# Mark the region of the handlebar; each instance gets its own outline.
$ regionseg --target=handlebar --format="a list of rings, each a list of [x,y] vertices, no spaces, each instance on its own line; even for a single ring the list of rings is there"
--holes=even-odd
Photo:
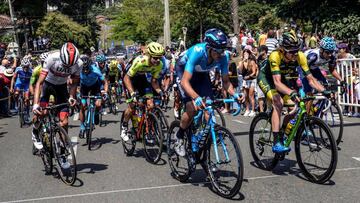
[[[81,96],[81,98],[88,99],[86,98],[91,99],[102,99],[102,96],[98,96],[92,95],[90,96]]]
[[[215,103],[221,103],[219,102],[226,103],[232,103],[237,102],[236,99],[232,98],[228,99],[213,99],[215,100],[207,99],[205,100],[206,108],[202,110],[204,110],[208,111],[208,110],[212,109],[212,105]],[[241,110],[240,106],[233,114],[232,112],[232,116],[236,116],[240,114]],[[193,118],[195,119],[198,119],[201,115],[201,111],[199,111],[197,115]]]

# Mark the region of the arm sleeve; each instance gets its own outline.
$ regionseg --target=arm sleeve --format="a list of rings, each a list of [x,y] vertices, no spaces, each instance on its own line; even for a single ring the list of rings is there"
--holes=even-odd
[[[194,69],[195,67],[198,63],[199,62],[204,51],[203,48],[199,47],[194,47],[194,49],[190,54],[190,56],[188,56],[188,59],[185,66],[185,71],[190,72],[188,73],[193,74]]]
[[[227,75],[229,71],[228,69],[230,58],[230,56],[228,52],[226,52],[224,58],[223,56],[220,62],[220,65],[221,75]]]
[[[140,62],[140,58],[136,57],[138,58],[135,58],[131,66],[127,72],[127,75],[131,76],[129,77],[134,77],[141,66]]]
[[[309,67],[307,61],[307,59],[304,53],[302,52],[298,52],[298,62],[302,69],[305,76],[309,74],[310,74]]]
[[[278,52],[272,52],[269,57],[270,68],[272,76],[273,75],[279,75],[281,74],[280,69],[280,64],[281,60]]]
[[[309,53],[306,58],[307,58],[308,67],[309,65],[310,67],[314,65],[318,58],[318,55],[315,53]]]

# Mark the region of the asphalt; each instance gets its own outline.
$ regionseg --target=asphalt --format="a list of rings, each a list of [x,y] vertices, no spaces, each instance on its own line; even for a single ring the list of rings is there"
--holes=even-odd
[[[195,172],[187,183],[181,183],[171,177],[166,154],[162,156],[163,160],[157,165],[153,165],[147,162],[141,152],[141,146],[138,147],[135,156],[128,157],[124,154],[119,135],[119,127],[120,113],[116,116],[107,114],[104,118],[108,124],[103,127],[96,127],[94,137],[99,144],[96,150],[88,151],[83,140],[78,139],[76,154],[78,173],[78,179],[73,186],[67,186],[59,179],[52,175],[45,175],[41,159],[31,154],[31,128],[19,128],[17,116],[0,120],[0,202],[124,202],[207,202],[231,202],[235,201],[254,202],[359,202],[360,194],[360,151],[359,147],[360,139],[360,118],[345,118],[345,124],[343,141],[339,155],[337,169],[333,177],[325,184],[315,184],[308,181],[301,173],[296,161],[295,153],[291,152],[273,171],[266,171],[256,168],[253,164],[253,159],[250,152],[248,131],[252,118],[237,116],[225,115],[227,126],[236,136],[237,141],[240,145],[244,162],[244,180],[239,194],[232,200],[225,199],[212,192],[201,167]],[[71,120],[70,136],[76,139],[80,122]],[[169,122],[173,120],[171,111],[167,113]],[[122,110],[126,107],[122,104],[118,110]]]

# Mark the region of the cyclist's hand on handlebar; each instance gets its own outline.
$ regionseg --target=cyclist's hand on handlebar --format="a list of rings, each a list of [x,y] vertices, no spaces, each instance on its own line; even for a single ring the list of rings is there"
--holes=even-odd
[[[291,100],[296,103],[300,102],[300,98],[297,92],[296,91],[292,91],[289,96],[290,96]]]
[[[138,100],[139,94],[136,90],[135,92],[131,93],[131,97],[133,101],[133,102],[137,102]]]
[[[40,108],[39,104],[34,104],[33,107],[33,113],[37,115],[41,114],[40,109]]]
[[[193,100],[194,105],[196,109],[197,110],[204,109],[205,107],[205,105],[201,97],[199,96]]]
[[[235,100],[236,98],[237,102],[241,104],[242,103],[245,101],[245,95],[241,93],[242,94],[235,93],[233,96]]]
[[[331,98],[333,94],[332,93],[332,92],[328,90],[324,90],[322,93],[325,97],[330,98]]]
[[[71,96],[68,100],[69,103],[71,107],[75,106],[76,102],[76,101],[77,100],[72,97]]]

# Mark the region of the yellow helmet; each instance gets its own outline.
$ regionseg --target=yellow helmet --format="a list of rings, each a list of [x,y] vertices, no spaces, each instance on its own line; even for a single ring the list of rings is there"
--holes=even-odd
[[[163,46],[160,44],[156,42],[152,42],[147,45],[147,50],[148,54],[152,57],[159,57],[163,56],[165,52]]]
[[[115,60],[113,60],[111,61],[109,66],[111,67],[109,68],[117,68],[118,64],[119,63]]]

